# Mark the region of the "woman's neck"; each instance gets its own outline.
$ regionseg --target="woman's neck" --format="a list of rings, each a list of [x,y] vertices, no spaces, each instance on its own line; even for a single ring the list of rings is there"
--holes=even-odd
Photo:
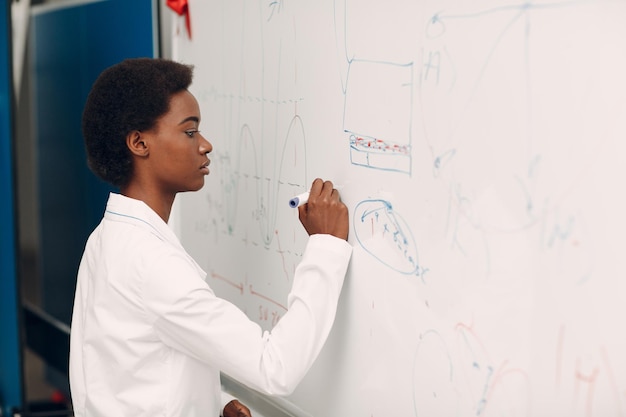
[[[175,194],[167,194],[154,189],[152,187],[148,187],[131,182],[128,186],[124,187],[120,190],[123,195],[134,199],[142,201],[146,204],[162,218],[165,223],[168,223],[173,203],[175,198]]]

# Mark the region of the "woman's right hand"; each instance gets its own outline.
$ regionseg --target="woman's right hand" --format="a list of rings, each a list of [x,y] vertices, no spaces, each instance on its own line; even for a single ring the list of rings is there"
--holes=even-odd
[[[349,229],[349,223],[348,208],[341,200],[338,190],[334,189],[332,182],[318,178],[313,181],[309,195],[308,202],[298,208],[300,221],[309,235],[318,234],[329,234],[347,241]]]

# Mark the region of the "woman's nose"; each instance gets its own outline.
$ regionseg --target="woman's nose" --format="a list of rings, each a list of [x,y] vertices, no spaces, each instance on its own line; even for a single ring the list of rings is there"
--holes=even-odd
[[[202,141],[201,144],[200,149],[201,153],[206,154],[210,153],[213,149],[213,145],[203,136],[201,136]]]

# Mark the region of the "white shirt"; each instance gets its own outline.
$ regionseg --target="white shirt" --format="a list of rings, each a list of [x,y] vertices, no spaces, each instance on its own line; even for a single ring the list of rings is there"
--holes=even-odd
[[[74,412],[77,417],[171,417],[216,417],[230,398],[222,399],[219,375],[222,371],[252,388],[271,395],[286,395],[292,392],[320,352],[334,321],[336,307],[351,253],[351,246],[343,240],[327,235],[314,235],[310,237],[301,261],[295,273],[293,286],[288,298],[288,310],[271,332],[265,332],[234,305],[216,296],[205,281],[206,274],[186,252],[169,226],[143,202],[111,193],[103,220],[89,237],[79,269],[72,321],[69,376]]]

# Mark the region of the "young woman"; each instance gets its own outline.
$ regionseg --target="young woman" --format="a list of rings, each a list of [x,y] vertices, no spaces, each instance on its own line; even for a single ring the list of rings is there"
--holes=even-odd
[[[231,397],[222,396],[219,376],[222,371],[252,388],[271,395],[287,395],[295,388],[321,350],[334,320],[337,303],[351,254],[351,247],[348,243],[348,211],[331,182],[316,179],[312,184],[308,203],[298,208],[300,220],[310,237],[301,262],[296,270],[288,302],[288,311],[271,332],[264,332],[235,306],[216,296],[205,281],[206,274],[185,251],[167,224],[176,193],[200,190],[209,171],[211,145],[199,131],[201,116],[197,101],[188,90],[192,80],[192,68],[169,60],[141,58],[124,61],[105,70],[95,82],[86,103],[83,116],[83,130],[89,166],[95,174],[119,189],[120,193],[111,193],[103,219],[88,239],[78,273],[71,330],[70,383],[75,416],[183,417],[250,416],[249,410]]]

